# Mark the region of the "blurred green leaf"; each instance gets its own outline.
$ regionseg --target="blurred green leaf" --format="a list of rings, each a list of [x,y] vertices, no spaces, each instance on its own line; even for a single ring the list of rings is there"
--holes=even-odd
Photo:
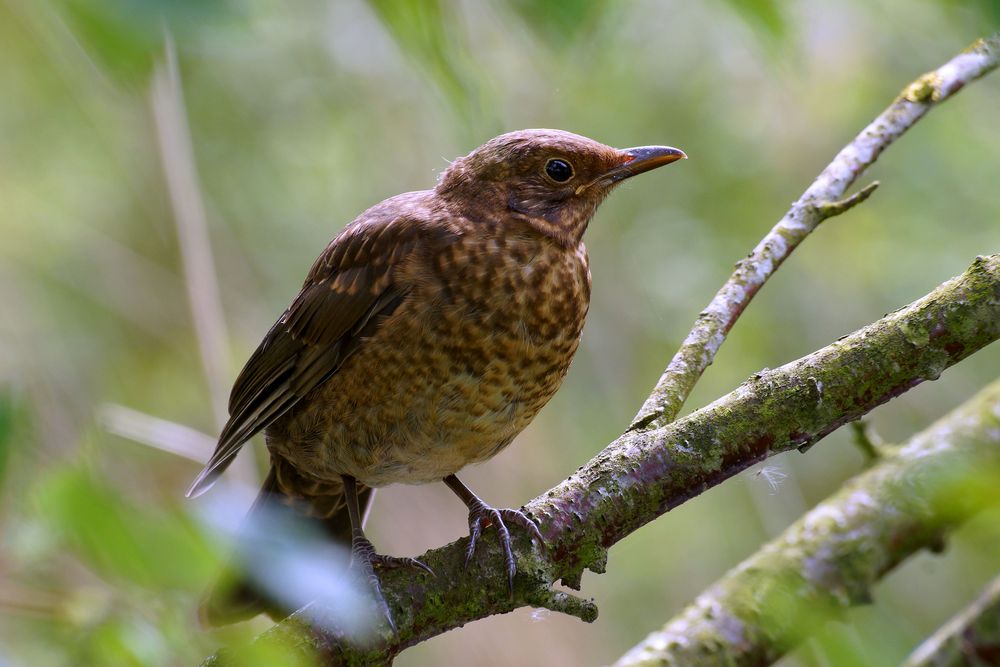
[[[174,36],[182,36],[184,32],[218,13],[225,3],[219,0],[206,0],[202,2],[195,0],[59,0],[58,6],[62,10],[75,34],[96,60],[121,83],[132,84],[145,82],[158,54],[162,49],[164,31],[169,28]]]
[[[549,46],[556,47],[573,42],[590,27],[596,25],[609,6],[608,0],[563,0],[556,2],[539,2],[535,0],[509,0],[510,5],[521,17],[526,25],[548,40]]]
[[[2,489],[5,478],[11,450],[16,418],[16,409],[14,397],[10,391],[0,388],[0,489]]]
[[[775,0],[724,0],[728,5],[739,14],[749,24],[764,37],[776,40],[783,41],[787,34],[788,28],[781,4]]]
[[[994,460],[960,460],[951,464],[931,470],[920,481],[921,487],[903,489],[901,492],[918,504],[927,504],[942,518],[952,520],[963,520],[975,512],[988,508],[1000,507],[1000,469]]]
[[[948,8],[954,10],[972,10],[978,13],[984,18],[992,23],[992,25],[983,27],[981,36],[984,36],[1000,27],[1000,0],[940,0],[943,5]]]
[[[811,643],[812,648],[821,656],[820,664],[839,666],[870,664],[864,654],[857,636],[850,627],[839,624],[830,623],[819,628]]]
[[[459,115],[466,117],[472,113],[477,94],[473,76],[466,66],[471,59],[457,38],[454,14],[443,10],[440,0],[368,0],[369,4],[402,50],[414,59],[436,84]]]
[[[319,663],[293,651],[287,647],[264,642],[256,642],[251,645],[236,646],[228,651],[232,659],[232,663],[247,667],[314,667]]]
[[[87,638],[86,644],[82,647],[86,664],[103,665],[133,665],[137,667],[159,664],[169,664],[173,661],[168,658],[169,649],[165,639],[155,627],[136,617],[124,618],[112,618],[97,626]]]
[[[78,557],[109,580],[127,580],[149,588],[183,588],[197,590],[210,577],[216,566],[211,547],[188,518],[179,512],[152,511],[135,505],[108,483],[94,477],[85,469],[68,467],[51,474],[38,488],[37,499],[42,515],[68,544]]]

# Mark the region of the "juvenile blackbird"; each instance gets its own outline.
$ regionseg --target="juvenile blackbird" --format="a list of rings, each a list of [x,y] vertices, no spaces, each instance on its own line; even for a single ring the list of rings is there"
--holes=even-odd
[[[537,526],[519,510],[490,508],[454,475],[466,465],[487,460],[508,445],[557,391],[577,348],[589,303],[591,278],[583,235],[598,205],[622,180],[686,157],[681,150],[660,145],[618,150],[579,135],[537,128],[500,135],[446,168],[434,189],[393,196],[363,213],[334,238],[313,265],[298,295],[264,338],[236,380],[229,403],[230,416],[211,459],[188,491],[189,498],[202,494],[230,464],[244,442],[263,429],[272,465],[259,500],[274,499],[320,522],[332,538],[351,543],[352,565],[368,577],[374,595],[391,624],[373,566],[425,566],[416,560],[378,555],[364,535],[361,520],[373,488],[390,484],[444,481],[469,507],[470,558],[483,527],[494,525],[503,545],[510,585],[515,567],[506,524],[518,524],[541,540]],[[248,582],[215,588],[201,610],[208,623],[219,624],[278,609]]]

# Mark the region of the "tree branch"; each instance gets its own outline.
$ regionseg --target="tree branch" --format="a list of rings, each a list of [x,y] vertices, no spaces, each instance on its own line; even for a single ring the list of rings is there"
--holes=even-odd
[[[761,287],[800,243],[824,220],[844,212],[868,198],[879,183],[873,182],[852,196],[843,199],[847,190],[884,150],[935,106],[946,100],[967,84],[995,69],[1000,61],[1000,33],[980,40],[939,68],[922,76],[906,87],[891,105],[840,151],[783,217],[746,258],[737,263],[735,271],[703,311],[632,422],[628,430],[662,427],[676,417],[694,386],[712,361],[731,328]]]
[[[1000,380],[891,453],[810,512],[779,536],[722,578],[661,629],[653,633],[615,663],[615,667],[657,667],[700,665],[759,666],[773,663],[825,621],[839,617],[847,607],[870,602],[872,584],[907,557],[924,548],[936,548],[944,532],[957,526],[974,512],[996,501],[993,495],[968,491],[990,474],[994,485],[1000,463]],[[922,662],[913,664],[951,665],[956,663]]]
[[[538,521],[548,547],[547,554],[533,549],[526,536],[518,535],[516,552],[518,570],[513,598],[507,591],[501,551],[493,533],[483,537],[482,550],[467,570],[463,565],[467,537],[419,557],[438,574],[433,578],[415,578],[408,571],[384,570],[381,574],[382,590],[396,620],[398,633],[365,650],[347,645],[338,632],[312,625],[323,612],[311,604],[265,634],[257,641],[292,647],[296,652],[318,655],[320,664],[379,664],[409,646],[478,619],[524,606],[544,607],[592,620],[597,614],[593,604],[549,589],[558,580],[578,588],[584,568],[603,573],[608,548],[647,522],[771,455],[811,445],[833,430],[926,380],[936,379],[943,370],[1000,337],[1000,255],[978,258],[964,274],[947,282],[922,299],[814,353],[778,369],[762,372],[714,403],[658,430],[625,433],[567,480],[524,506]],[[205,664],[225,664],[224,656]]]
[[[902,667],[955,667],[1000,664],[1000,576],[991,582],[978,599],[959,613],[917,648],[904,663]]]

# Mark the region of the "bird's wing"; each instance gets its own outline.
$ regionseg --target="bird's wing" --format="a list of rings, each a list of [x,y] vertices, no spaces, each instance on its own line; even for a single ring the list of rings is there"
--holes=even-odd
[[[399,284],[393,270],[413,249],[418,225],[405,217],[387,216],[381,219],[361,220],[346,228],[327,248],[314,264],[301,290],[291,305],[268,332],[239,375],[232,389],[229,406],[230,417],[223,429],[214,453],[187,493],[187,497],[195,497],[206,491],[233,460],[244,442],[266,427],[338,370],[344,361],[399,305],[408,292],[408,286]]]

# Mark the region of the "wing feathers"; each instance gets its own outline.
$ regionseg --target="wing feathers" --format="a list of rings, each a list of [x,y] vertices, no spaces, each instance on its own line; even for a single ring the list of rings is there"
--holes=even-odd
[[[394,282],[392,268],[412,249],[413,228],[389,222],[345,230],[316,261],[303,288],[290,307],[270,330],[248,361],[234,384],[229,403],[230,418],[223,429],[215,452],[188,492],[190,498],[204,493],[235,457],[243,443],[283,414],[338,370],[346,358],[361,346],[395,310],[409,291]]]

